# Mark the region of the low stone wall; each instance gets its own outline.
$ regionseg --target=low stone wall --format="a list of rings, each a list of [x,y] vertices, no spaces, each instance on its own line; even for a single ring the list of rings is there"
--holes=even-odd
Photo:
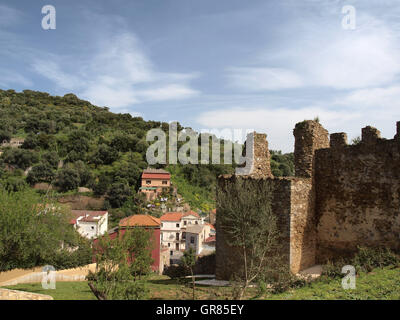
[[[28,292],[15,290],[3,289],[5,288],[0,288],[0,300],[53,300],[53,297],[52,297],[48,295],[39,294]]]

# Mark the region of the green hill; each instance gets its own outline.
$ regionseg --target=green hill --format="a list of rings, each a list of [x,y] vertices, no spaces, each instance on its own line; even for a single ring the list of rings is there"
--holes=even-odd
[[[137,195],[142,170],[148,166],[145,157],[149,143],[145,141],[147,131],[154,128],[162,128],[167,134],[169,126],[167,122],[145,121],[140,117],[133,117],[129,114],[114,114],[105,107],[98,107],[71,94],[63,96],[52,96],[47,93],[27,90],[18,93],[13,90],[0,91],[0,143],[15,138],[24,138],[21,148],[2,147],[3,152],[0,158],[0,183],[3,188],[15,191],[40,183],[47,183],[56,187],[59,195],[75,193],[78,187],[87,187],[94,191],[89,196],[106,198],[104,206],[108,208],[123,208],[122,216],[142,210],[142,203]],[[179,192],[193,208],[207,211],[215,206],[215,179],[218,174],[233,173],[234,166],[230,165],[159,165],[172,173],[172,180]],[[293,167],[292,157],[276,152],[273,156],[273,169],[275,175],[290,175]],[[178,132],[185,128],[178,123]],[[29,173],[23,172],[29,168]]]

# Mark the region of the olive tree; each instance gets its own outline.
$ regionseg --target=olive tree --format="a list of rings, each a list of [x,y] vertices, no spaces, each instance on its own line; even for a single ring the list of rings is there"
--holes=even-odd
[[[234,256],[237,266],[234,276],[240,283],[237,298],[242,299],[246,290],[252,282],[260,280],[271,266],[272,256],[277,257],[278,237],[279,235],[276,216],[272,212],[271,206],[273,189],[273,185],[264,180],[257,185],[259,189],[255,188],[255,184],[251,180],[238,178],[232,183],[227,183],[224,190],[218,190],[217,202],[219,225],[222,230],[227,243],[238,253]]]

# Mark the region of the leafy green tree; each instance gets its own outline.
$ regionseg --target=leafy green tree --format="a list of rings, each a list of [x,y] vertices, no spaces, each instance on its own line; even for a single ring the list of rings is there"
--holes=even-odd
[[[28,150],[16,148],[8,148],[10,149],[6,149],[3,155],[4,162],[13,166],[15,166],[20,169],[25,170],[33,164],[38,162],[39,158],[38,154],[35,152]]]
[[[226,241],[231,247],[236,248],[237,256],[231,258],[232,261],[226,262],[236,266],[236,271],[235,276],[240,282],[236,298],[242,299],[251,282],[259,281],[265,273],[276,266],[271,264],[276,262],[275,257],[279,257],[279,233],[276,216],[272,212],[271,206],[273,190],[273,184],[267,181],[265,181],[257,187],[260,189],[254,189],[254,185],[243,179],[237,179],[234,184],[226,186],[225,192],[219,192],[217,202],[219,221],[219,225],[225,236]],[[262,189],[262,197],[259,195]]]
[[[92,183],[93,178],[92,174],[86,165],[83,161],[79,160],[74,163],[72,167],[77,171],[79,176],[80,182],[80,186],[85,186]]]
[[[4,141],[5,141],[9,142],[11,138],[11,136],[10,132],[4,130],[0,130],[0,144]]]
[[[139,274],[143,275],[143,272],[150,269],[151,261],[148,257],[152,252],[147,249],[151,247],[150,235],[146,230],[138,228],[134,230],[127,230],[122,236],[112,239],[107,235],[100,238],[95,245],[96,255],[96,269],[94,273],[90,272],[87,278],[89,287],[99,300],[111,300],[115,299],[122,300],[131,300],[144,299],[148,294],[146,283],[143,278],[135,277]],[[137,263],[134,262],[138,259]]]
[[[146,230],[141,228],[134,228],[127,231],[131,234],[126,238],[130,261],[130,266],[131,274],[133,274],[135,280],[140,279],[142,276],[147,275],[151,272],[151,266],[153,262],[151,255],[152,250],[154,245],[152,236],[152,232]]]
[[[99,176],[97,183],[94,184],[93,189],[94,193],[99,196],[104,195],[109,189],[112,183],[112,178],[106,174],[104,173]]]
[[[125,202],[133,195],[132,190],[127,183],[121,182],[117,182],[112,184],[110,189],[107,194],[106,198],[109,202],[113,208],[120,207],[122,207]]]
[[[27,176],[27,182],[31,185],[33,185],[39,182],[52,182],[55,176],[55,172],[51,166],[47,163],[40,163],[40,164],[33,166],[31,170],[29,172]]]
[[[74,190],[78,188],[80,184],[80,180],[79,173],[78,171],[72,168],[67,167],[60,170],[57,174],[55,182],[55,185],[61,189],[61,191],[67,191]]]
[[[0,184],[3,185],[4,189],[10,192],[16,192],[21,191],[27,188],[28,186],[25,180],[22,176],[14,175],[10,175],[4,179],[3,180]]]
[[[105,144],[101,144],[96,152],[93,156],[92,162],[97,165],[107,165],[111,164],[116,160],[118,159],[118,151],[110,147]]]
[[[69,241],[73,238],[79,236],[75,230],[69,225],[68,216],[62,209],[52,210],[54,203],[39,197],[35,193],[30,190],[25,190],[21,192],[9,192],[0,188],[0,270],[4,271],[16,268],[22,268],[26,269],[53,263],[55,258],[59,254],[62,244]]]
[[[51,168],[56,169],[57,169],[60,159],[56,151],[51,151],[43,154],[41,160],[43,163],[47,163]]]

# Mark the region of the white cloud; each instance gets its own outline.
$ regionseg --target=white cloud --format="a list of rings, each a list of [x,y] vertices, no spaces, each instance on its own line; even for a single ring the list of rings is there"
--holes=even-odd
[[[100,39],[95,46],[95,52],[91,54],[91,58],[86,60],[81,58],[49,56],[47,60],[38,60],[33,63],[33,69],[38,73],[55,82],[58,87],[76,92],[80,97],[88,100],[95,104],[115,108],[123,108],[138,103],[150,101],[160,101],[178,99],[184,99],[200,94],[189,86],[189,81],[199,74],[186,74],[157,72],[141,47],[138,39],[131,33],[126,32],[106,39]],[[68,70],[75,70],[74,73]]]
[[[359,89],[389,85],[400,77],[400,37],[394,25],[378,19],[361,11],[357,11],[357,26],[355,30],[344,30],[340,24],[340,6],[333,6],[337,12],[331,12],[323,14],[319,17],[305,14],[297,21],[282,26],[282,41],[272,44],[268,44],[267,48],[254,53],[247,59],[252,63],[245,65],[238,65],[227,70],[228,82],[245,91],[266,91],[304,87],[316,88],[323,87],[335,89]],[[281,66],[285,66],[282,70]]]
[[[380,113],[389,111],[390,112],[396,112],[400,113],[400,85],[395,85],[387,87],[383,88],[373,88],[369,89],[355,90],[343,97],[343,99],[339,99],[335,102],[339,105],[344,105],[349,107],[353,107],[364,108],[364,110],[379,109]]]
[[[72,90],[76,89],[84,83],[83,79],[80,78],[68,73],[64,72],[56,61],[47,59],[48,60],[35,60],[32,64],[32,69],[36,72],[45,77],[55,82],[60,87]],[[51,58],[56,59],[54,56]]]
[[[304,82],[300,76],[291,70],[280,68],[272,68],[238,67],[228,68],[228,81],[234,86],[250,92],[254,91],[275,90],[302,87]]]
[[[136,95],[144,101],[163,101],[170,100],[185,99],[196,96],[199,92],[188,87],[183,85],[175,84],[166,85],[165,86],[153,89],[140,91]]]
[[[6,26],[15,24],[20,22],[22,16],[21,12],[15,9],[2,4],[0,4],[0,26]]]
[[[0,75],[1,73],[0,82],[0,86],[4,87],[8,87],[12,84],[17,84],[25,86],[30,86],[33,84],[31,80],[20,74],[16,72],[0,68]]]
[[[196,121],[203,127],[220,129],[223,128],[236,128],[245,129],[252,128],[259,132],[267,133],[271,149],[275,149],[282,150],[286,152],[293,152],[294,142],[292,131],[296,123],[308,119],[314,119],[317,115],[322,123],[336,123],[353,122],[361,115],[357,112],[344,113],[339,111],[332,111],[319,107],[306,107],[295,109],[282,108],[274,109],[265,109],[261,108],[253,109],[237,108],[211,111],[202,113]]]
[[[362,29],[357,32],[342,32],[331,40],[333,40],[322,48],[315,47],[314,50],[310,51],[308,56],[303,57],[305,71],[308,75],[310,79],[310,84],[314,86],[323,86],[340,89],[364,88],[367,87],[384,85],[389,83],[396,79],[400,72],[400,52],[393,41],[394,39],[390,31],[383,27],[371,30],[369,29],[364,30]]]

